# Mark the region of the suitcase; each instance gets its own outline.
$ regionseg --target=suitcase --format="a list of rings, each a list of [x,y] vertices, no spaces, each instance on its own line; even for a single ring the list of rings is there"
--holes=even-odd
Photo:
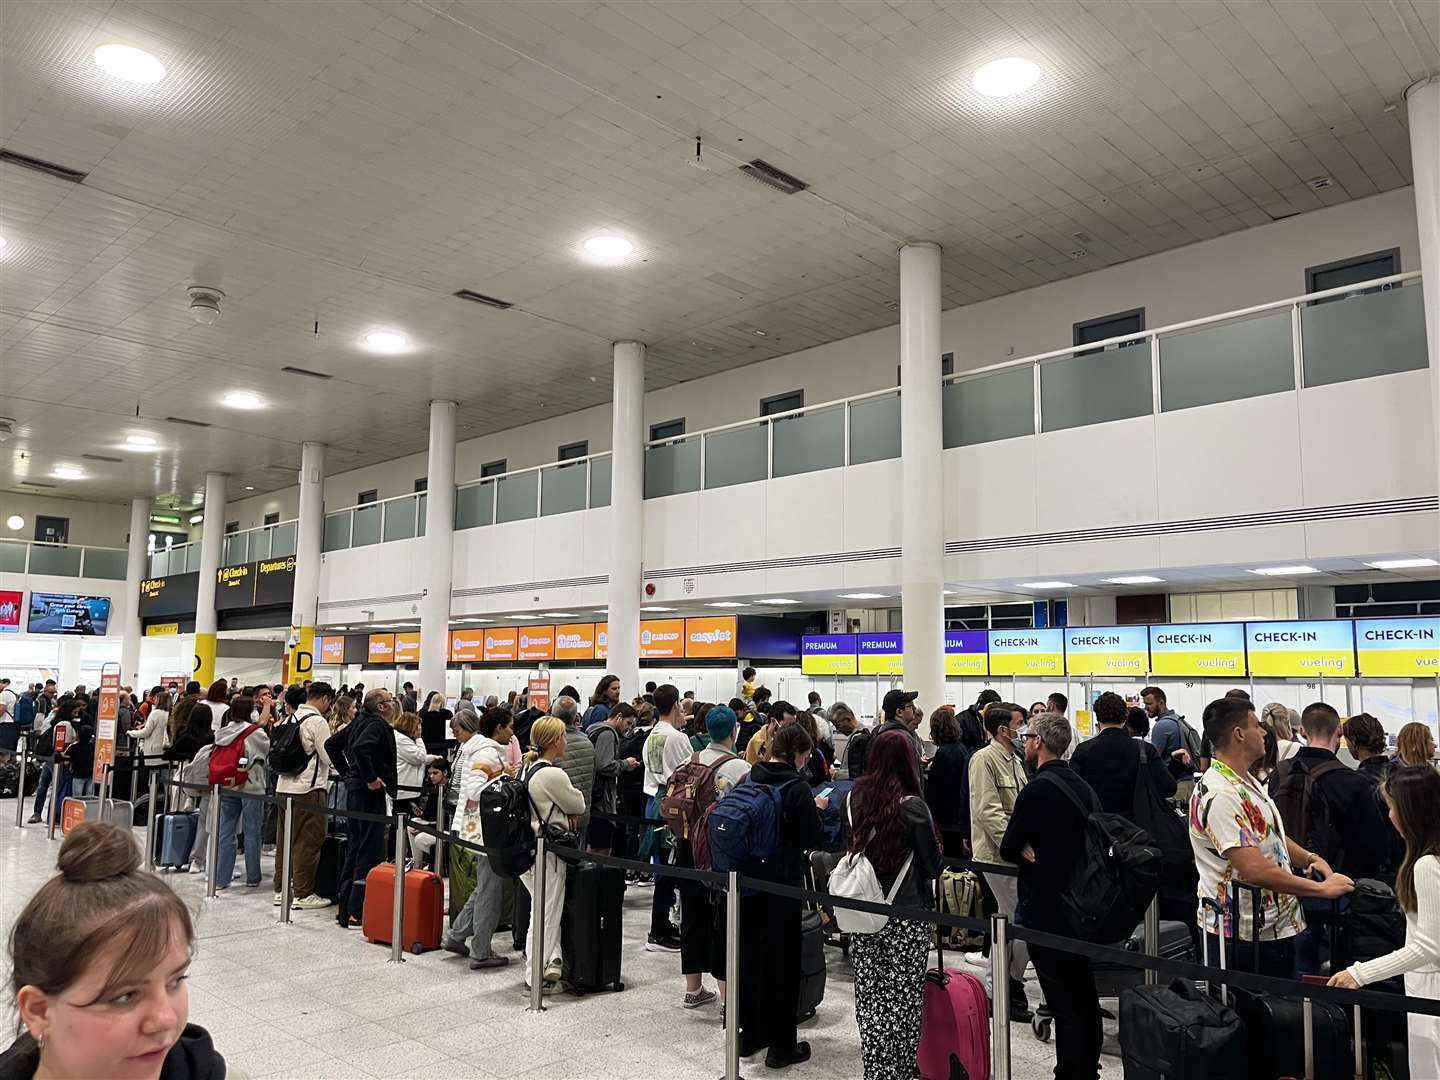
[[[568,867],[565,886],[565,904],[561,929],[562,979],[576,996],[599,990],[624,990],[621,974],[623,936],[622,909],[625,886],[623,869],[585,862]]]
[[[431,871],[411,870],[405,873],[402,924],[402,947],[417,954],[438,948],[441,940],[443,920],[443,882]],[[373,868],[366,877],[362,923],[362,933],[367,941],[389,945],[391,941],[396,866],[392,863],[382,863]]]
[[[1125,1080],[1246,1080],[1248,1074],[1246,1062],[1246,1028],[1235,1011],[1203,994],[1190,982],[1179,979],[1167,986],[1134,986],[1121,991],[1118,1023]]]
[[[1125,988],[1142,985],[1144,981],[1144,970],[1137,968],[1094,959],[1091,965],[1100,997],[1118,997]],[[1161,920],[1159,930],[1159,956],[1164,959],[1194,963],[1195,957],[1192,937],[1186,924],[1177,921]],[[1121,946],[1129,951],[1142,955],[1145,951],[1143,922]]]
[[[342,836],[329,835],[322,841],[317,862],[315,878],[315,894],[334,902],[339,901],[339,878],[344,864],[346,838]]]
[[[984,983],[969,972],[944,967],[944,935],[937,935],[937,967],[927,971],[922,992],[921,1036],[917,1058],[918,1070],[923,1080],[989,1080],[991,1063],[990,1005]],[[942,894],[942,883],[936,879],[937,896]]]
[[[803,911],[801,918],[801,977],[797,1021],[802,1022],[814,1016],[824,998],[826,979],[825,941],[820,915],[814,911]]]
[[[156,834],[153,842],[155,864],[159,867],[179,868],[190,863],[194,842],[197,834],[199,815],[197,811],[166,814],[156,819]]]

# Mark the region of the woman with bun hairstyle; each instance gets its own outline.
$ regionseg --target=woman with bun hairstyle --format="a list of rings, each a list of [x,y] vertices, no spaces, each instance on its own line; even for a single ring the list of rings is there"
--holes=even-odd
[[[109,824],[86,821],[73,830],[60,848],[57,873],[31,898],[14,925],[10,938],[11,984],[22,1033],[0,1057],[0,1080],[159,1080],[224,1080],[227,1066],[204,1029],[188,1023],[187,969],[190,964],[194,933],[188,910],[161,879],[140,869],[140,851],[131,835]]]

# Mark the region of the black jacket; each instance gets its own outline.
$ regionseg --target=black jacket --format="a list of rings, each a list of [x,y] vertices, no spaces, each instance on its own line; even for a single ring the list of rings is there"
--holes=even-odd
[[[1376,877],[1384,874],[1392,846],[1392,834],[1375,794],[1374,782],[1356,770],[1346,767],[1328,773],[1315,781],[1318,791],[1329,805],[1331,820],[1337,831],[1343,846],[1343,858],[1331,869],[1355,879]],[[1309,768],[1337,759],[1335,754],[1325,749],[1304,745],[1291,758],[1279,763],[1270,780],[1269,787],[1273,796],[1282,778],[1299,765]],[[1313,841],[1306,837],[1296,836],[1290,838],[1308,848]]]
[[[791,764],[759,761],[750,771],[750,779],[757,783],[780,787],[781,793],[780,844],[776,856],[749,868],[744,872],[763,879],[799,887],[803,884],[810,851],[820,848],[824,843],[822,820],[809,786]]]
[[[347,728],[349,738],[345,746],[345,759],[347,763],[345,778],[347,788],[368,787],[369,783],[378,777],[384,784],[385,790],[393,795],[397,786],[397,767],[396,748],[393,730],[388,722],[376,712],[362,711]]]
[[[1175,795],[1177,781],[1151,744],[1131,737],[1123,727],[1106,727],[1096,737],[1082,742],[1075,750],[1070,762],[1071,767],[1095,792],[1104,810],[1134,820],[1134,792],[1139,764],[1140,752],[1144,752],[1151,779],[1163,800]]]
[[[223,1080],[226,1075],[226,1062],[215,1048],[208,1031],[194,1024],[187,1024],[178,1040],[165,1057],[158,1080]],[[6,1050],[0,1054],[0,1080],[32,1080],[38,1068],[40,1053],[35,1041],[27,1033],[22,1035]]]
[[[963,841],[968,840],[970,829],[969,767],[971,752],[963,743],[948,743],[937,747],[925,780],[924,796],[934,820],[944,828],[947,850],[959,851]]]
[[[1098,806],[1096,795],[1067,762],[1056,759],[1043,764],[1029,783],[1021,790],[1000,847],[1002,859],[1018,866],[1018,922],[1033,929],[1070,935],[1062,912],[1059,893],[1072,874],[1079,853],[1083,850],[1083,836],[1087,818],[1081,815],[1063,792],[1054,786],[1055,781],[1068,784],[1084,805]],[[1037,856],[1032,863],[1021,854],[1028,844]]]
[[[913,860],[905,883],[900,886],[892,902],[897,906],[933,909],[935,905],[934,883],[941,870],[941,857],[931,814],[923,799],[907,798],[898,807],[898,815],[905,830],[900,864],[893,867],[875,867],[877,879],[882,891],[887,894],[892,887],[906,854],[913,853]],[[851,836],[847,815],[843,834],[844,850],[849,851]],[[853,804],[857,812],[860,805],[858,801]],[[848,800],[854,797],[853,788]]]

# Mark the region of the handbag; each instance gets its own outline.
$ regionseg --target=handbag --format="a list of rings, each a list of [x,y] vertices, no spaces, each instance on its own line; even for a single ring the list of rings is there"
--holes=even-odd
[[[863,850],[843,856],[829,877],[829,891],[833,897],[879,904],[891,904],[908,875],[914,856],[913,850],[905,859],[888,893],[882,891],[873,865]],[[882,931],[890,921],[888,915],[837,906],[835,917],[841,931],[848,933],[872,934]],[[847,823],[853,828],[850,800],[846,802]],[[866,842],[873,838],[873,832]]]

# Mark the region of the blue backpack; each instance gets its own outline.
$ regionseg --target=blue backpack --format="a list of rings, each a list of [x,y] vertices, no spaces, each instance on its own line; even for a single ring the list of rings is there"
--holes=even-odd
[[[773,856],[779,848],[779,824],[781,809],[780,787],[757,783],[748,776],[710,807],[706,816],[708,828],[711,865],[715,871],[723,873],[741,869],[745,864]]]

